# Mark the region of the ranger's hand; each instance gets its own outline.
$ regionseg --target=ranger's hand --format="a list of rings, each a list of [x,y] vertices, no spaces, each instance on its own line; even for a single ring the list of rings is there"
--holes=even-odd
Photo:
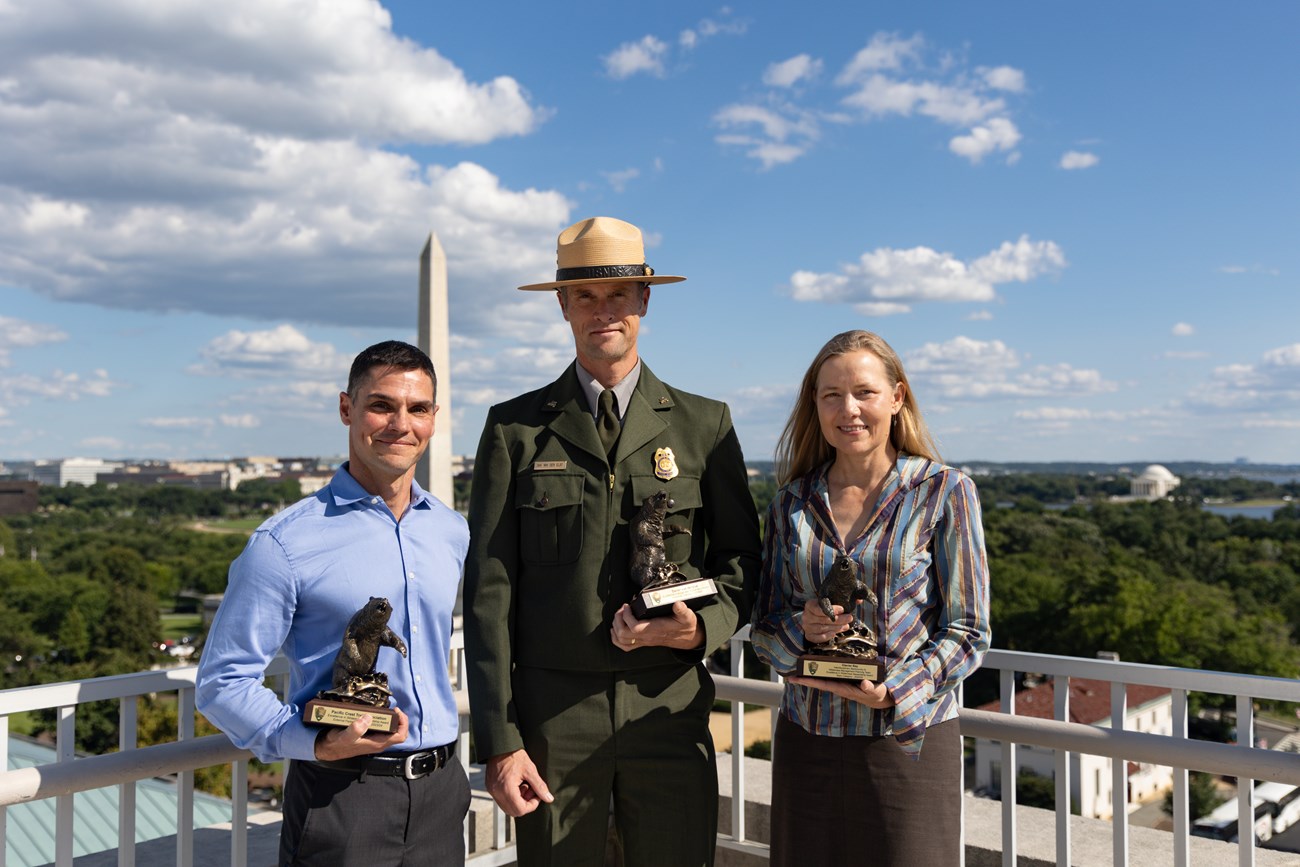
[[[694,611],[682,601],[674,602],[671,616],[660,617],[638,620],[632,613],[629,605],[625,604],[615,613],[611,631],[611,642],[617,647],[625,651],[630,651],[647,646],[663,646],[679,650],[690,650],[700,647],[704,641],[704,632]]]
[[[536,767],[524,749],[494,756],[488,759],[485,772],[487,790],[501,809],[512,817],[518,818],[536,810],[542,802],[551,803],[554,799]]]

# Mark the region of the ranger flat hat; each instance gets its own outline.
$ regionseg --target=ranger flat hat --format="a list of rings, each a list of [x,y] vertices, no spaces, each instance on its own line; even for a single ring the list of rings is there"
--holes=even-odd
[[[654,284],[685,281],[685,276],[655,275],[654,269],[646,264],[641,230],[629,223],[611,217],[595,217],[580,221],[565,229],[558,237],[556,280],[549,282],[519,286],[519,290],[550,290],[564,286],[604,282],[636,282]]]

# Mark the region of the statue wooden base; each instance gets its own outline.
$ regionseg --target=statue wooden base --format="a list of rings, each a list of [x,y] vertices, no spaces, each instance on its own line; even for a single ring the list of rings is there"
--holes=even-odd
[[[632,613],[639,620],[670,615],[674,602],[683,601],[689,605],[717,594],[717,586],[713,578],[701,578],[683,581],[640,591],[632,599],[630,605]]]
[[[823,654],[811,653],[799,657],[796,675],[807,677],[858,681],[867,680],[873,683],[879,683],[885,679],[885,665],[879,657],[871,658],[849,655],[827,653]]]
[[[372,719],[367,731],[393,732],[398,726],[396,714],[391,708],[383,708],[363,703],[314,698],[306,703],[303,712],[303,722],[309,725],[347,727],[362,715],[369,714]]]

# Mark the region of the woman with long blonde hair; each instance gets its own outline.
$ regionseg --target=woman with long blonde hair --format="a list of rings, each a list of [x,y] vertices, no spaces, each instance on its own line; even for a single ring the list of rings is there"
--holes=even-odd
[[[959,864],[962,754],[955,687],[978,666],[989,645],[988,576],[979,502],[972,480],[941,461],[897,354],[880,336],[866,331],[848,331],[831,338],[811,363],[777,448],[778,492],[771,504],[765,528],[764,557],[752,634],[757,654],[786,677],[774,745],[771,860],[774,865],[856,863],[869,850],[873,865]],[[799,656],[853,630],[878,642],[879,679],[845,680],[796,676]],[[823,611],[819,597],[829,574],[848,569],[871,590],[866,599]]]

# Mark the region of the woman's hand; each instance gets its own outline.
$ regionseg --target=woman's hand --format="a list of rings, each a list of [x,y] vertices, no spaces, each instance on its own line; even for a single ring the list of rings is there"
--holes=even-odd
[[[867,679],[857,682],[825,678],[818,678],[795,676],[788,676],[784,679],[790,683],[830,692],[847,699],[864,704],[874,709],[884,709],[894,706],[894,701],[883,683],[873,683]]]
[[[800,624],[806,642],[813,644],[823,644],[837,634],[850,628],[853,619],[852,615],[846,615],[842,606],[836,605],[831,608],[835,617],[828,617],[820,606],[820,601],[816,598],[811,598],[805,604]]]

